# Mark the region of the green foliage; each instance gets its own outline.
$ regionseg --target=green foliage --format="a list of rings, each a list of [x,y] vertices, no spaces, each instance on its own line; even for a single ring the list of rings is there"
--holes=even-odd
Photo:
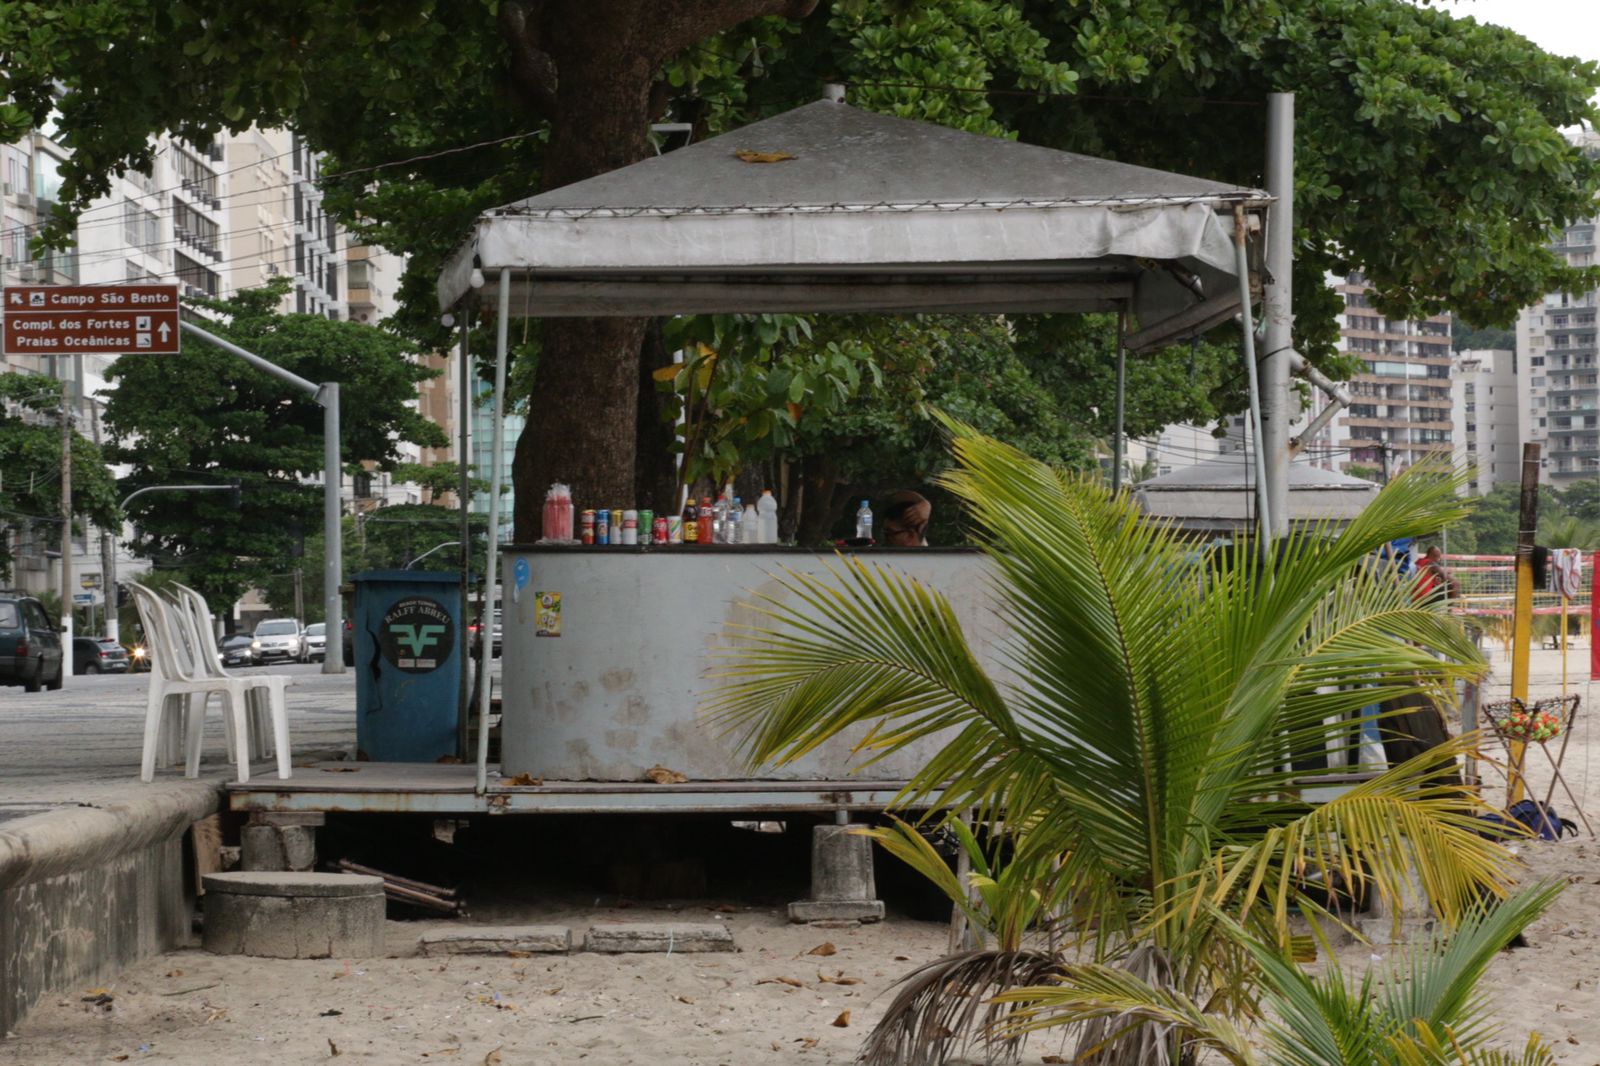
[[[236,509],[225,493],[152,493],[129,505],[136,532],[132,547],[162,567],[181,567],[189,584],[215,603],[228,603],[272,573],[282,573],[292,550],[321,527],[322,488],[303,479],[320,478],[323,461],[323,410],[310,396],[205,343],[188,338],[181,355],[156,359],[125,355],[107,374],[115,383],[104,417],[116,444],[111,456],[133,468],[122,484],[123,491],[161,484],[242,482],[241,506]],[[313,382],[338,381],[341,386],[341,448],[346,469],[362,460],[393,467],[401,440],[432,447],[444,444],[442,431],[411,408],[418,383],[432,376],[394,335],[365,325],[273,311],[281,289],[246,291],[227,301],[205,301],[203,306],[227,318],[209,325],[211,331]]]
[[[1024,1005],[1008,1020],[1012,1031],[1027,1031],[1077,1022],[1113,1019],[1123,1026],[1145,1024],[1175,1029],[1192,1054],[1205,1049],[1233,1066],[1525,1066],[1554,1066],[1553,1049],[1533,1033],[1519,1055],[1488,1048],[1499,1028],[1489,1018],[1493,997],[1480,986],[1490,964],[1512,939],[1540,916],[1564,889],[1559,882],[1524,887],[1507,899],[1471,908],[1454,930],[1435,930],[1428,943],[1400,952],[1379,969],[1369,969],[1356,981],[1331,960],[1320,975],[1307,974],[1268,945],[1246,940],[1261,972],[1265,1013],[1272,1019],[1264,1028],[1265,1053],[1226,1020],[1184,991],[1159,987],[1117,968],[1097,965],[1067,967],[1056,985],[1009,990],[1001,1000]]]
[[[437,269],[481,209],[535,192],[547,175],[630,162],[617,131],[598,121],[557,143],[563,107],[531,99],[521,75],[531,52],[588,32],[613,71],[580,73],[616,89],[617,107],[654,95],[668,119],[690,120],[703,137],[815,98],[820,80],[845,80],[858,107],[1239,184],[1260,184],[1264,94],[1280,88],[1297,92],[1296,347],[1337,377],[1354,367],[1333,353],[1338,298],[1322,283],[1326,271],[1365,273],[1381,311],[1404,319],[1451,309],[1470,322],[1502,327],[1542,293],[1595,288],[1600,269],[1569,270],[1545,245],[1567,223],[1592,213],[1600,165],[1565,142],[1560,129],[1595,122],[1596,64],[1548,55],[1513,33],[1405,0],[1286,0],[1224,5],[1210,0],[929,0],[826,0],[797,22],[765,17],[716,32],[738,8],[671,0],[650,17],[702,15],[709,35],[660,67],[599,47],[633,16],[617,5],[541,7],[542,33],[519,39],[502,17],[517,5],[317,0],[286,6],[115,0],[78,4],[14,0],[0,24],[0,139],[15,140],[56,107],[75,153],[63,168],[62,212],[44,239],[66,244],[75,213],[109,188],[108,175],[150,163],[149,135],[170,130],[196,141],[253,124],[293,126],[312,147],[331,154],[323,183],[330,210],[360,237],[409,256],[398,322],[419,345],[442,341],[433,294]],[[1192,419],[1242,406],[1242,377],[1184,374],[1182,357],[1129,389],[1129,424]],[[786,366],[821,383],[809,407],[826,406],[829,380],[867,369],[862,337],[837,337],[838,352],[793,345],[754,362],[765,376]],[[709,470],[727,468],[741,436],[780,436],[789,399],[773,393],[763,415],[732,427],[708,425],[691,458]],[[1087,409],[1108,407],[1104,363],[1068,360],[1050,394],[1073,385],[1072,430],[1081,432]],[[582,398],[599,422],[630,418],[599,395]],[[531,382],[527,364],[512,379]]]
[[[347,578],[362,571],[403,569],[440,544],[459,540],[460,518],[458,510],[427,504],[397,504],[358,515],[341,518],[342,572]],[[288,566],[268,575],[259,583],[265,598],[275,611],[291,615],[294,607],[294,570],[300,569],[305,623],[324,621],[323,578],[325,542],[320,525],[304,537],[302,554],[278,561],[278,567]],[[459,572],[459,549],[446,548],[418,561],[413,568],[420,571]],[[482,574],[487,518],[483,514],[469,515],[475,573]]]
[[[15,528],[33,527],[58,545],[61,520],[61,475],[62,441],[59,416],[62,399],[62,383],[40,375],[0,373],[0,526]],[[72,510],[75,528],[82,530],[85,518],[103,528],[115,528],[120,517],[116,483],[108,470],[101,449],[74,430],[71,437]],[[0,583],[10,579],[13,562],[8,538],[0,537]],[[20,410],[16,415],[8,412],[13,403]]]
[[[392,472],[395,481],[416,484],[435,497],[447,494],[460,494],[460,468],[456,464],[446,463],[427,464],[408,462],[396,464]],[[468,474],[468,491],[473,494],[488,492],[492,486],[488,479]],[[502,491],[506,491],[510,486],[502,486]]]
[[[1447,535],[1451,550],[1456,552],[1507,555],[1516,551],[1520,506],[1520,487],[1512,483],[1502,483],[1494,486],[1489,493],[1472,503],[1470,513],[1464,518],[1449,525]],[[1549,486],[1540,486],[1538,520],[1541,531],[1567,516],[1562,495]],[[1549,543],[1542,532],[1537,541],[1542,544]]]
[[[1407,469],[1335,539],[1318,530],[1293,533],[1273,557],[1195,558],[1191,542],[1144,522],[1134,501],[955,425],[955,466],[941,481],[969,507],[996,572],[997,609],[1012,625],[1006,670],[1023,685],[1005,684],[986,670],[939,590],[852,556],[823,578],[786,572],[759,605],[767,620],[741,629],[719,670],[710,712],[740,736],[752,765],[784,763],[846,734],[868,758],[884,757],[937,735],[946,738],[897,801],[1019,827],[1010,861],[1052,871],[1044,905],[1061,909],[1084,956],[1110,963],[1153,948],[1170,968],[1172,986],[1227,1016],[1250,1016],[1260,966],[1230,930],[1239,926],[1283,955],[1294,949],[1289,920],[1298,909],[1327,918],[1302,891],[1304,877],[1362,882],[1391,904],[1413,877],[1446,924],[1457,923],[1481,892],[1505,892],[1515,861],[1506,849],[1479,836],[1476,797],[1435,777],[1475,740],[1456,740],[1317,805],[1293,798],[1346,767],[1326,766],[1325,752],[1355,747],[1364,706],[1417,691],[1445,700],[1457,679],[1482,677],[1488,667],[1455,619],[1418,602],[1391,571],[1364,565],[1373,552],[1397,536],[1422,535],[1463,514],[1456,482],[1426,464]]]
[[[1481,329],[1459,326],[1453,331],[1452,346],[1454,351],[1495,349],[1516,350],[1516,338],[1514,329],[1493,327]]]

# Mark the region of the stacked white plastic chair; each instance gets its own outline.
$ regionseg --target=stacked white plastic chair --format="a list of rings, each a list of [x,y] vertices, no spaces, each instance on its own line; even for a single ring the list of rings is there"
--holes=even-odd
[[[221,664],[221,656],[216,642],[213,621],[207,602],[199,592],[179,583],[172,583],[168,592],[175,610],[186,616],[192,627],[190,631],[202,667],[209,676],[242,681],[249,686],[246,690],[249,728],[249,751],[254,758],[275,755],[278,747],[275,741],[277,731],[272,717],[286,706],[284,690],[291,680],[282,674],[263,674],[241,675],[227,671]]]
[[[249,780],[249,734],[248,693],[253,687],[268,692],[279,778],[290,778],[290,746],[281,685],[211,673],[205,662],[204,643],[190,613],[168,604],[150,590],[136,584],[132,587],[150,646],[151,665],[140,779],[153,781],[156,756],[164,729],[183,727],[186,777],[198,777],[205,713],[213,693],[221,696],[227,747],[237,767],[239,782]],[[192,703],[186,714],[180,712],[185,702]],[[197,703],[182,698],[198,697]]]

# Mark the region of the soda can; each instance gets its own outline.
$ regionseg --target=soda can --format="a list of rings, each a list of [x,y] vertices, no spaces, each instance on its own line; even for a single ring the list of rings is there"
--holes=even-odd
[[[665,544],[670,542],[669,518],[663,516],[657,516],[653,519],[652,528],[652,543],[659,544]]]
[[[610,512],[606,510],[600,510],[596,512],[595,533],[595,545],[608,545],[610,541]]]
[[[623,516],[622,523],[622,545],[636,545],[638,541],[638,514],[636,510],[629,509],[622,512]]]
[[[668,515],[666,519],[668,536],[667,543],[676,544],[683,544],[683,520],[681,515]]]
[[[637,516],[638,544],[652,544],[653,536],[654,511],[647,509],[638,509]]]
[[[585,545],[594,545],[596,541],[596,511],[588,508],[581,513],[581,543]]]
[[[612,545],[619,545],[623,543],[623,531],[624,513],[622,509],[611,509],[610,514],[610,523],[612,531]]]

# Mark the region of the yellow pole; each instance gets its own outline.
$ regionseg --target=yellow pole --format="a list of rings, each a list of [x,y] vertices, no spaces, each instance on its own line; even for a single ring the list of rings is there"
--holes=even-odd
[[[1524,706],[1528,705],[1530,653],[1533,612],[1533,583],[1532,556],[1536,534],[1540,448],[1539,443],[1524,443],[1518,533],[1512,651],[1511,698]],[[1524,743],[1513,740],[1510,745],[1507,808],[1521,800],[1524,787],[1523,775]]]
[[[1563,593],[1562,600],[1560,640],[1561,658],[1561,694],[1563,698],[1567,695],[1568,689],[1567,636],[1568,628],[1568,597]]]

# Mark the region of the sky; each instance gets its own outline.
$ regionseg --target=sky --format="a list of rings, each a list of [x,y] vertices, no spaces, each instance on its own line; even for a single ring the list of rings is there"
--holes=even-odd
[[[1600,60],[1600,0],[1434,0],[1434,5],[1456,15],[1470,15],[1478,21],[1504,26],[1526,37],[1546,51],[1561,55],[1574,55],[1587,60]]]

